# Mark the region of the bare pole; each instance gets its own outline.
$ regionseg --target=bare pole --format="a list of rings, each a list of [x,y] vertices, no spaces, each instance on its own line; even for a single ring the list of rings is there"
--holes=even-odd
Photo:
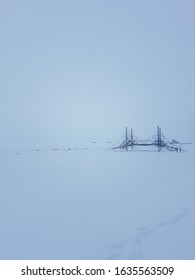
[[[131,128],[131,139],[132,151],[133,149],[133,130]]]
[[[126,151],[128,151],[128,139],[127,130],[127,126],[126,128]]]
[[[158,125],[157,130],[157,138],[158,148],[158,152],[162,151],[161,150],[161,129]]]

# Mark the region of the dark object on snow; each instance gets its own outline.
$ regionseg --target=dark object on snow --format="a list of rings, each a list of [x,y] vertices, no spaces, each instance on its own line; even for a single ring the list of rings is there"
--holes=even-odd
[[[184,150],[182,148],[181,145],[183,144],[174,139],[170,142],[163,134],[160,127],[158,125],[157,130],[151,139],[142,140],[137,138],[134,134],[132,128],[130,134],[129,134],[126,126],[125,134],[122,138],[112,149],[119,149],[128,151],[128,148],[131,148],[132,151],[136,147],[151,147],[158,151],[159,152],[164,149],[164,150],[180,152]]]

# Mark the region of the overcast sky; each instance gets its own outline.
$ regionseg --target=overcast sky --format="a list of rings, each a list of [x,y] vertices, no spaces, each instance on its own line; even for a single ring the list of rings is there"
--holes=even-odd
[[[0,53],[0,144],[47,144],[62,143],[69,141],[117,140],[122,136],[125,126],[132,127],[138,136],[147,138],[151,136],[159,123],[164,133],[168,138],[175,138],[182,141],[195,141],[194,121],[195,117],[194,103],[194,70],[195,60],[194,51],[195,1],[190,0],[56,0],[0,0],[0,32],[1,36]]]

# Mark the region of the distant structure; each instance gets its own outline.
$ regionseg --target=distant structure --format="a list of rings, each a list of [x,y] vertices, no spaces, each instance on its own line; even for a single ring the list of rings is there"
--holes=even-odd
[[[133,152],[134,148],[145,147],[150,147],[159,152],[163,150],[164,149],[165,150],[179,152],[183,151],[181,147],[182,143],[178,142],[177,140],[173,139],[171,141],[166,138],[162,132],[161,128],[157,125],[157,130],[151,139],[142,140],[137,138],[133,132],[132,128],[129,133],[127,128],[126,126],[125,133],[119,142],[116,143],[112,149],[114,150],[117,149],[124,150],[128,151],[130,148]]]

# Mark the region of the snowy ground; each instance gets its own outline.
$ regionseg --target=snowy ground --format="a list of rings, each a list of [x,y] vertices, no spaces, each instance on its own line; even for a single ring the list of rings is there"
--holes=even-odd
[[[180,153],[170,152],[119,152],[102,149],[96,149],[95,143],[89,150],[82,148],[68,150],[67,148],[56,150],[49,149],[9,150],[1,151],[0,156],[0,259],[195,259],[195,196],[194,151]]]

